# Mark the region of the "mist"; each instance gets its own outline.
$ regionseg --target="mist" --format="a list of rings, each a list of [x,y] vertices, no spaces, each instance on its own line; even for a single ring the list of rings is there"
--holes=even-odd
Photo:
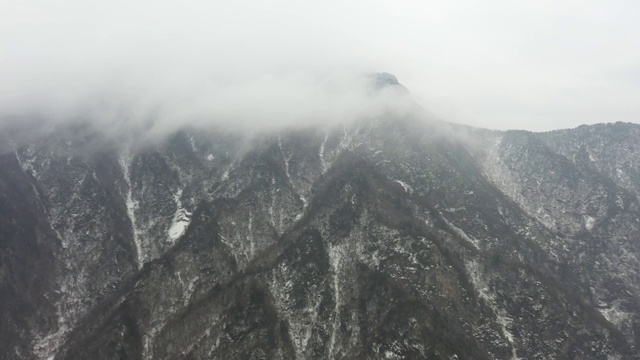
[[[413,103],[403,87],[389,87],[375,88],[375,74],[363,74],[359,76],[333,73],[321,74],[299,73],[273,75],[269,74],[253,78],[239,79],[226,79],[216,76],[197,78],[188,75],[141,79],[131,75],[127,78],[113,78],[106,84],[82,86],[79,90],[69,89],[58,96],[37,96],[27,95],[14,109],[13,120],[30,116],[52,125],[89,121],[96,125],[124,131],[143,128],[152,136],[163,136],[185,127],[197,127],[226,126],[237,130],[254,131],[275,130],[290,127],[321,125],[332,125],[388,111],[399,113],[409,111]]]
[[[272,2],[249,1],[181,2],[164,0],[153,3],[118,1],[89,3],[76,0],[55,1],[9,1],[0,15],[0,128],[37,117],[51,126],[84,119],[107,128],[149,127],[150,134],[165,134],[184,126],[224,125],[257,130],[316,124],[333,124],[391,109],[403,111],[414,101],[395,91],[372,92],[363,73],[392,72],[410,90],[412,99],[446,121],[493,129],[547,130],[600,122],[621,121],[639,122],[640,108],[636,100],[640,97],[640,46],[634,38],[640,23],[639,6],[620,1],[606,3],[569,1],[559,4],[550,1],[518,5],[505,1],[461,1],[454,4],[406,1],[327,1],[317,4],[280,0]]]

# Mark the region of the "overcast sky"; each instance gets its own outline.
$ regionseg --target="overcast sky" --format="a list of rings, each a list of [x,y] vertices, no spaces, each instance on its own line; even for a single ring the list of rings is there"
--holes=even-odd
[[[286,0],[174,1],[3,0],[0,15],[0,114],[17,113],[36,109],[67,114],[84,102],[98,101],[106,91],[111,99],[148,104],[135,110],[141,112],[164,102],[178,104],[182,113],[205,115],[214,107],[213,115],[241,112],[269,123],[279,117],[294,117],[308,115],[343,100],[336,81],[322,81],[322,90],[317,91],[318,78],[340,79],[343,74],[383,71],[395,74],[420,104],[441,119],[487,128],[543,130],[571,127],[586,123],[625,121],[640,123],[640,1],[541,0],[533,1],[492,0],[478,1]]]

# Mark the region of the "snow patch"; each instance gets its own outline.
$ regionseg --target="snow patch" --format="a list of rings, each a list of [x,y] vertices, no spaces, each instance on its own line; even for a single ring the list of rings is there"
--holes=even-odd
[[[303,207],[302,211],[298,214],[296,216],[295,221],[299,221],[303,216],[308,206],[308,202],[304,196],[300,195],[299,194],[300,199],[303,203]]]
[[[319,158],[321,162],[322,168],[322,174],[326,173],[326,172],[328,168],[327,163],[324,158],[325,145],[328,139],[328,134],[325,134],[325,136],[323,141],[321,144],[319,151]]]
[[[386,350],[384,353],[385,360],[386,359],[401,359],[403,358],[399,355],[389,350]]]
[[[141,269],[144,263],[144,256],[142,252],[142,246],[139,233],[141,232],[137,229],[135,213],[138,207],[138,202],[133,199],[131,177],[131,167],[132,157],[127,150],[127,153],[122,153],[119,158],[119,163],[122,169],[126,186],[127,184],[126,203],[127,213],[132,226],[133,239],[136,250],[137,269]]]
[[[509,327],[513,325],[513,320],[509,317],[505,311],[497,306],[497,302],[494,296],[490,291],[487,282],[482,277],[482,272],[479,264],[475,261],[469,261],[464,264],[470,277],[471,281],[480,298],[484,299],[486,303],[493,311],[496,314],[497,322],[501,327],[503,334],[511,347],[511,360],[517,360],[519,359],[516,352],[515,340],[514,335],[510,332]]]
[[[222,176],[221,179],[223,181],[224,181],[228,180],[229,176],[229,174],[231,166],[229,166],[225,171]]]
[[[458,235],[465,240],[470,243],[474,245],[476,249],[479,249],[479,241],[475,238],[466,234],[463,230],[457,227],[452,223],[447,220],[442,214],[443,213],[439,213],[441,216],[446,225]]]
[[[333,285],[335,297],[334,317],[333,321],[332,330],[329,347],[329,357],[334,357],[334,352],[338,330],[340,326],[340,309],[342,304],[340,294],[340,265],[342,258],[342,253],[339,246],[334,246],[329,249],[329,254],[330,264],[333,274]]]
[[[275,194],[272,194],[271,204],[270,205],[269,209],[269,213],[271,225],[275,228],[276,226],[274,214],[274,210],[276,199]]]
[[[286,176],[291,187],[295,193],[297,193],[293,184],[290,174],[290,161],[293,155],[285,155],[280,136],[278,136],[278,145],[283,159],[285,164],[285,170]],[[299,198],[303,203],[303,208],[301,212],[295,216],[295,221],[300,220],[303,216],[306,209],[308,205],[308,202],[304,196],[298,193]]]
[[[40,359],[47,359],[47,360],[55,358],[55,355],[50,355],[55,351],[60,348],[66,335],[70,330],[66,323],[66,319],[62,315],[61,310],[58,305],[57,313],[58,312],[57,324],[58,330],[44,337],[37,337],[33,344],[34,354]]]
[[[343,135],[340,142],[339,147],[340,151],[342,151],[349,148],[351,144],[352,140],[352,137],[348,134],[346,126],[343,126]]]
[[[16,150],[15,155],[17,160],[19,164],[23,171],[24,172],[28,174],[30,173],[34,178],[38,178],[38,174],[36,170],[35,171],[34,163],[36,159],[35,157],[31,158],[21,159],[18,152]]]
[[[251,210],[249,212],[248,229],[248,233],[247,237],[249,242],[249,247],[250,245],[249,251],[248,258],[251,259],[255,253],[255,242],[253,234],[253,214]]]
[[[145,360],[150,360],[154,359],[152,346],[153,341],[158,333],[164,328],[164,324],[159,324],[152,327],[143,337],[143,345],[142,358]]]
[[[233,167],[234,166],[236,161],[237,161],[237,155],[225,170],[221,178],[221,181],[225,181],[228,180],[230,172],[230,171]]]
[[[183,236],[186,230],[190,223],[192,214],[185,209],[182,204],[181,199],[182,194],[183,190],[179,190],[174,196],[174,201],[175,199],[177,209],[172,220],[171,226],[168,231],[168,239],[172,244],[178,239]]]
[[[190,300],[192,295],[195,291],[196,283],[199,279],[199,276],[195,276],[189,283],[186,290],[185,289],[183,300],[183,306],[187,306]]]
[[[412,194],[414,190],[413,189],[413,188],[406,183],[400,180],[393,180],[397,183],[401,185],[406,193]]]
[[[600,313],[612,324],[619,328],[624,322],[629,320],[630,314],[620,309],[619,304],[613,302],[608,308],[600,309]]]
[[[280,136],[278,136],[278,145],[283,159],[285,163],[285,171],[286,175],[289,180],[290,184],[292,185],[289,169],[289,163],[291,159],[292,156],[290,155],[287,157],[284,152]]]
[[[584,218],[585,228],[589,231],[591,231],[594,227],[596,219],[597,218],[592,217],[588,215],[584,215],[583,218]]]
[[[211,161],[213,161],[215,158],[213,154],[208,154],[206,158],[206,160]]]
[[[197,149],[195,144],[194,137],[192,136],[189,137],[189,142],[191,146],[192,151],[193,153],[197,153]]]

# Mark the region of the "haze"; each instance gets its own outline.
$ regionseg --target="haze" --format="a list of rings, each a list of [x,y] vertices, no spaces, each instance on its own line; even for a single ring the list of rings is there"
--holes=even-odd
[[[335,1],[310,2],[285,0],[206,1],[80,1],[5,0],[0,13],[0,116],[41,114],[57,121],[82,114],[112,122],[113,118],[142,119],[159,112],[174,127],[183,119],[220,119],[261,127],[315,121],[333,121],[363,113],[372,103],[353,82],[359,74],[385,71],[396,75],[417,102],[441,119],[485,128],[543,130],[614,121],[640,122],[640,4],[632,1],[552,1],[518,2],[502,0],[441,2],[431,1]]]

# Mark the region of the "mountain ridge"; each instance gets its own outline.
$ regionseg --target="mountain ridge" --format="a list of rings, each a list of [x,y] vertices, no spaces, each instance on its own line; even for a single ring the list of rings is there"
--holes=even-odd
[[[640,125],[615,123],[542,133],[484,130],[444,123],[417,111],[398,115],[390,113],[341,125],[317,126],[250,135],[219,130],[184,129],[157,143],[136,147],[101,136],[90,129],[67,133],[65,128],[2,156],[3,172],[0,183],[4,252],[41,269],[44,284],[28,287],[30,272],[5,256],[0,264],[0,281],[6,295],[0,300],[1,317],[19,323],[14,311],[28,294],[40,298],[17,332],[2,326],[0,349],[10,359],[293,358],[500,358],[544,358],[637,359],[640,336],[640,185],[637,137]],[[40,232],[34,236],[22,222],[36,218]],[[18,217],[12,215],[19,204],[27,209]],[[23,248],[29,240],[34,251]]]

